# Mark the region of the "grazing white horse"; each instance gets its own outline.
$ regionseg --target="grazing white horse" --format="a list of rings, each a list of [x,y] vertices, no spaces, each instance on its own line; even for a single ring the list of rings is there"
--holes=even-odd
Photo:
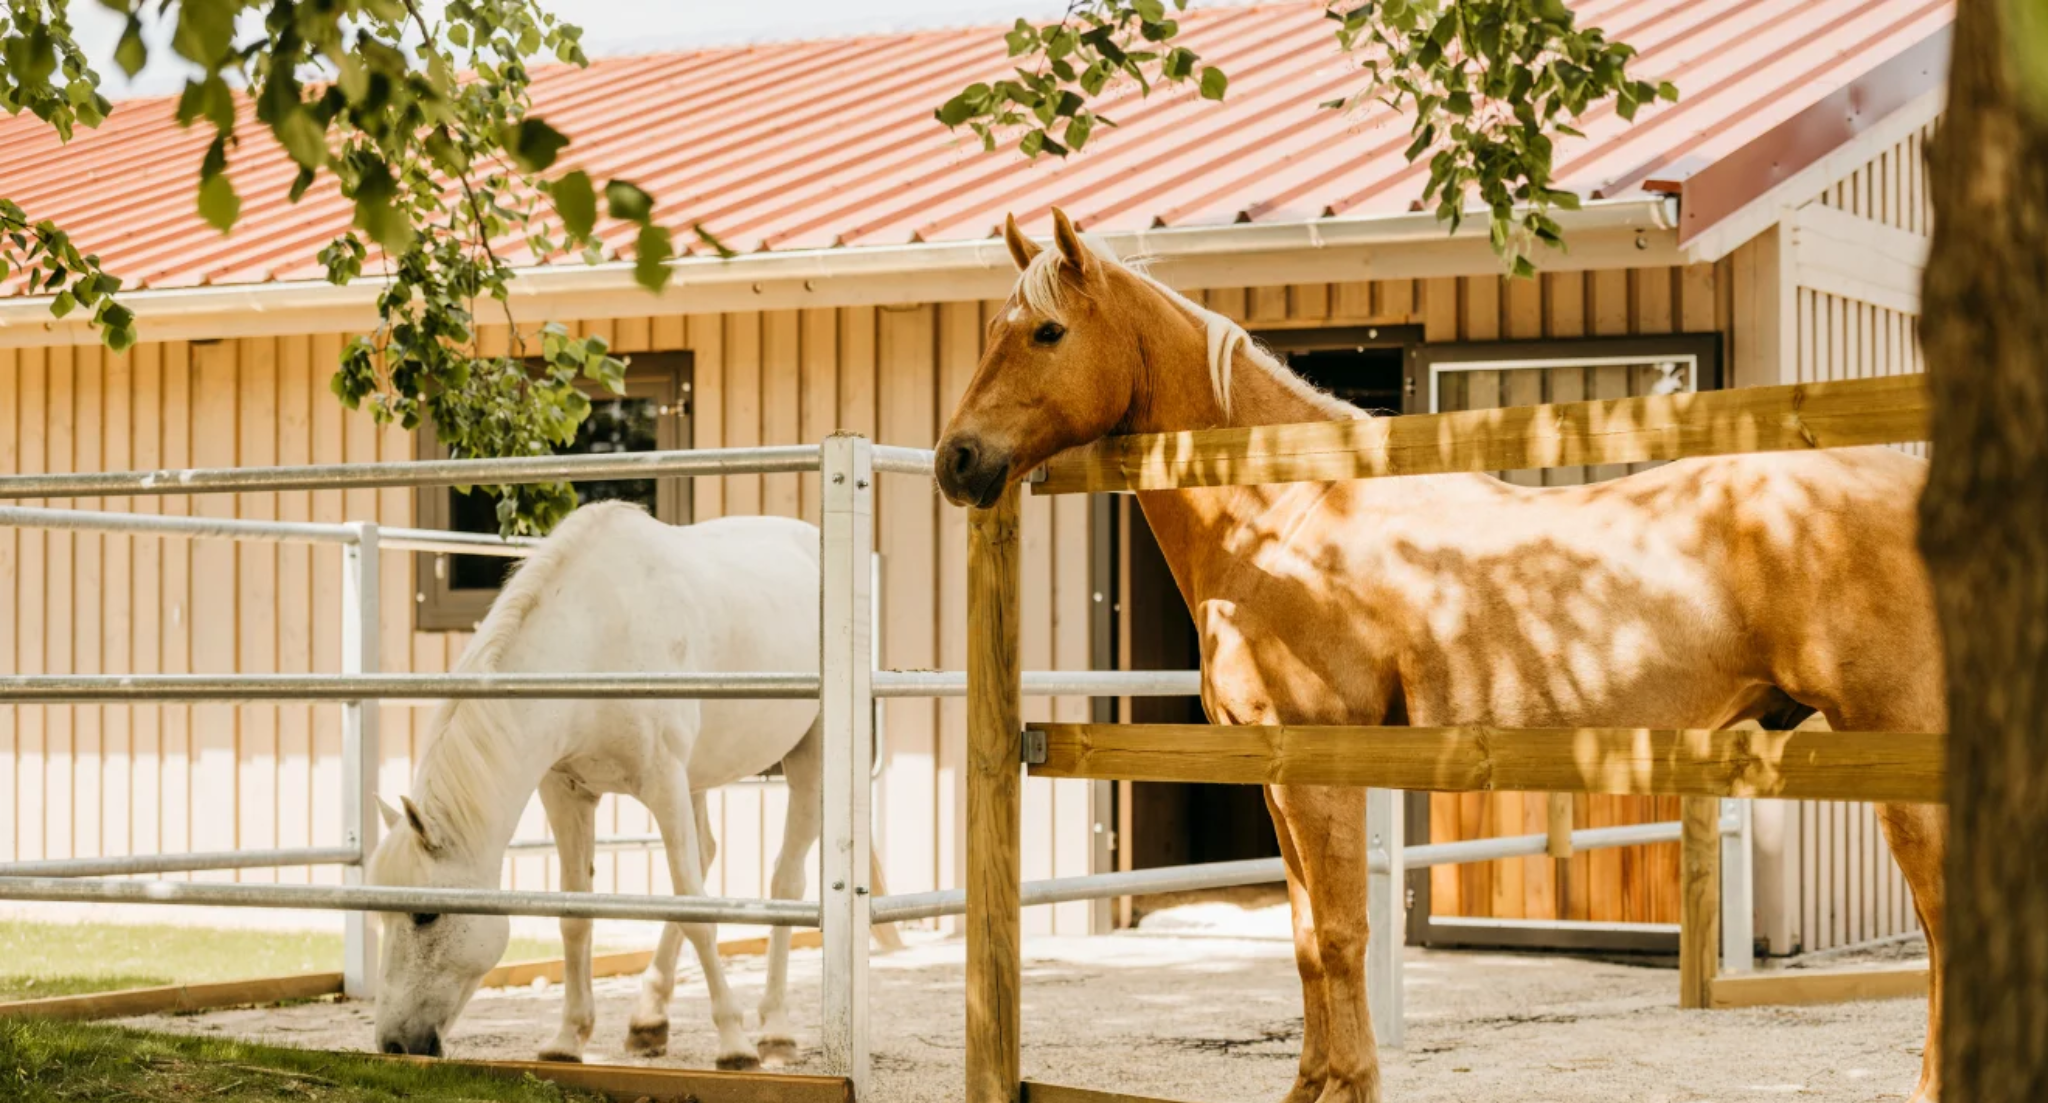
[[[402,813],[384,807],[389,832],[370,861],[369,880],[377,885],[496,888],[507,844],[536,787],[558,844],[565,892],[592,888],[596,808],[601,793],[629,794],[648,807],[660,831],[676,892],[700,896],[711,849],[699,794],[782,764],[789,791],[786,827],[770,885],[775,899],[802,899],[807,886],[806,860],[821,831],[822,748],[818,704],[808,700],[460,700],[443,704]],[[819,530],[804,521],[776,518],[730,518],[681,528],[660,523],[631,505],[603,502],[574,511],[508,581],[457,668],[464,672],[816,672],[819,658]],[[507,946],[510,922],[502,916],[387,915],[374,1038],[382,1052],[440,1055],[444,1035]],[[774,928],[757,1051],[742,1032],[742,1014],[721,970],[713,924],[666,924],[630,1024],[627,1048],[650,1056],[664,1053],[681,939],[689,938],[702,965],[713,1008],[721,1069],[785,1063],[797,1053],[784,1005],[790,930]],[[540,1054],[545,1060],[579,1061],[593,1029],[590,920],[562,919],[565,998],[560,1033]],[[888,944],[894,929],[876,928]]]

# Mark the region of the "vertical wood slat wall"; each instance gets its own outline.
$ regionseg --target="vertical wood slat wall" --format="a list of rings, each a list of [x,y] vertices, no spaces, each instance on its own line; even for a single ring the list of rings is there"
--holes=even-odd
[[[1873,804],[1803,801],[1790,811],[1785,828],[1788,867],[1784,890],[1787,940],[1809,952],[1913,933],[1920,928],[1910,897],[1878,826]],[[1786,383],[1918,373],[1926,369],[1917,338],[1917,316],[1799,286],[1795,292],[1795,361],[1785,372]],[[1927,186],[1925,147],[1935,129],[1930,123],[1813,198],[1812,202],[1923,236],[1931,232],[1932,215]],[[1924,457],[1927,446],[1917,443],[1901,447]],[[1810,724],[1825,727],[1818,717]]]
[[[298,706],[0,707],[0,857],[38,858],[242,846],[331,844],[338,839],[339,723],[334,707]],[[339,559],[332,549],[0,530],[0,671],[336,671],[339,665]],[[121,357],[94,348],[0,350],[0,470],[18,472],[411,458],[409,435],[342,411],[324,385],[342,339],[315,336],[144,345]],[[892,444],[930,446],[972,373],[992,303],[952,303],[626,319],[583,324],[624,352],[688,350],[694,354],[694,446],[811,442],[840,427]],[[1737,363],[1754,354],[1734,332],[1731,261],[1714,266],[1545,275],[1538,284],[1467,278],[1208,290],[1208,305],[1261,327],[1419,323],[1431,341],[1722,331]],[[887,760],[876,795],[877,837],[892,892],[956,887],[963,883],[964,712],[958,701],[887,701]],[[877,535],[884,559],[883,662],[890,667],[961,667],[965,657],[965,518],[912,478],[883,477],[878,488]],[[1643,849],[1576,856],[1562,879],[1547,857],[1434,872],[1435,905],[1441,914],[1668,921],[1675,918],[1676,856]],[[1089,664],[1088,514],[1083,498],[1027,499],[1023,643],[1027,668],[1085,669]],[[410,492],[360,490],[46,504],[158,512],[412,523]],[[781,789],[745,786],[709,796],[720,852],[709,889],[738,895],[762,892],[781,832]],[[1091,782],[1033,782],[1026,787],[1026,876],[1089,873],[1095,842]],[[446,671],[461,654],[468,635],[411,631],[412,555],[385,556],[384,651],[388,670]],[[769,512],[817,518],[816,477],[753,476],[698,483],[694,516]],[[1437,839],[1541,830],[1541,802],[1439,795],[1431,805]],[[430,731],[431,710],[387,709],[382,792],[401,793]],[[599,891],[664,891],[669,877],[657,854],[600,855]],[[1664,811],[1608,798],[1580,799],[1578,823],[1589,826],[1671,817]],[[1090,909],[1076,904],[1027,912],[1029,933],[1085,932]],[[651,833],[647,814],[632,802],[606,801],[600,833]],[[554,886],[554,859],[533,855],[508,862],[509,887]],[[1086,719],[1085,699],[1028,700],[1027,718]],[[333,880],[333,869],[208,875],[256,880]],[[1582,384],[1593,398],[1615,388],[1595,371]],[[536,803],[518,834],[546,833]],[[1875,870],[1857,883],[1892,890]]]
[[[1418,281],[1418,319],[1431,343],[1719,332],[1728,340],[1727,356],[1740,356],[1733,328],[1731,264],[1545,274],[1534,280],[1469,277]],[[1545,856],[1435,868],[1431,873],[1431,911],[1442,916],[1613,922],[1677,922],[1678,874],[1676,844],[1577,853],[1563,862]],[[1599,367],[1576,372],[1534,370],[1456,372],[1448,399],[1474,408],[1629,396],[1645,386],[1627,367]],[[1437,842],[1544,832],[1546,808],[1541,794],[1431,794],[1430,840]],[[1578,796],[1574,798],[1574,825],[1583,828],[1676,820],[1677,798]],[[1627,473],[1618,467],[1507,473],[1509,480],[1532,485],[1565,485]]]

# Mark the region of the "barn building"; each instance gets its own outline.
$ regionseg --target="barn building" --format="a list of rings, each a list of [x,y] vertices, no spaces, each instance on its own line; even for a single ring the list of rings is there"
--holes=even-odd
[[[1183,19],[1188,43],[1233,76],[1221,105],[1178,91],[1114,100],[1086,151],[1062,161],[988,153],[933,121],[932,108],[968,83],[1006,70],[999,27],[611,58],[538,77],[539,110],[573,139],[564,162],[639,181],[680,227],[700,220],[741,255],[687,257],[661,295],[640,292],[623,263],[536,265],[516,282],[518,324],[562,321],[633,356],[626,395],[600,397],[588,449],[811,443],[841,428],[890,444],[929,446],[976,365],[984,327],[1014,276],[996,229],[1008,211],[1042,237],[1055,204],[1168,281],[1242,322],[1313,381],[1373,408],[1415,412],[1917,372],[1918,274],[1930,232],[1923,150],[1939,116],[1951,10],[1945,0],[1601,0],[1576,7],[1641,53],[1638,72],[1678,83],[1684,97],[1626,122],[1602,109],[1558,152],[1560,182],[1586,199],[1537,280],[1505,280],[1482,231],[1450,235],[1416,204],[1424,175],[1402,159],[1408,129],[1385,110],[1318,107],[1359,86],[1315,0],[1200,8]],[[55,219],[128,280],[144,343],[120,356],[19,289],[0,301],[0,471],[18,473],[417,459],[435,454],[433,440],[344,412],[325,385],[343,341],[373,324],[373,284],[326,285],[312,257],[347,220],[337,199],[283,202],[290,169],[245,108],[234,176],[246,206],[231,237],[201,223],[192,197],[204,136],[177,128],[171,99],[140,99],[64,147],[32,118],[0,120],[0,181],[31,214]],[[340,829],[339,710],[309,706],[0,707],[0,860],[335,843]],[[333,550],[0,528],[0,672],[330,672],[339,668],[340,563]],[[1027,498],[1024,649],[1027,669],[1184,668],[1196,655],[1185,611],[1130,499]],[[1639,943],[1677,920],[1677,849],[1670,845],[1418,873],[1413,938],[1439,942]],[[1275,853],[1257,793],[1206,787],[1035,780],[1026,786],[1027,878]],[[1771,952],[1826,948],[1911,931],[1912,911],[1867,806],[1762,803],[1755,837],[1757,935]],[[962,884],[963,704],[893,699],[874,806],[892,892]],[[890,478],[877,501],[884,666],[959,669],[965,664],[965,518],[921,484]],[[386,553],[381,631],[387,670],[447,670],[501,577],[490,561]],[[446,491],[382,490],[37,502],[67,508],[488,528],[489,513]],[[816,478],[787,475],[611,487],[676,522],[753,512],[817,517]],[[781,787],[767,780],[714,795],[715,893],[762,895],[780,826]],[[1410,842],[1541,831],[1541,798],[1451,794],[1412,798]],[[431,712],[394,704],[384,715],[384,793],[403,791]],[[1033,701],[1027,716],[1192,718],[1193,702]],[[668,879],[651,854],[602,854],[598,891],[661,891]],[[1582,827],[1675,818],[1675,800],[1578,798]],[[1027,930],[1079,933],[1127,920],[1128,910],[1082,903],[1027,912]],[[508,888],[550,885],[553,859],[531,854],[508,861]],[[637,806],[606,810],[601,835],[651,831]],[[1623,473],[1595,468],[1509,475],[1559,484]],[[334,870],[243,871],[243,880],[329,878]],[[521,835],[543,834],[537,805]]]

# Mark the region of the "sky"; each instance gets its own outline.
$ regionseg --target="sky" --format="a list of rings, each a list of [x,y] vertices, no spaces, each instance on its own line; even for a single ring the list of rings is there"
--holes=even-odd
[[[1058,0],[579,0],[539,0],[547,9],[572,20],[584,29],[586,50],[592,57],[718,45],[730,45],[872,32],[1007,22],[1019,16],[1044,18],[1057,15],[1066,6]],[[185,64],[166,48],[168,27],[152,27],[147,37],[153,46],[150,63],[134,81],[127,80],[111,59],[122,28],[121,19],[94,1],[70,5],[76,38],[103,77],[103,91],[112,98],[175,92],[183,85]]]

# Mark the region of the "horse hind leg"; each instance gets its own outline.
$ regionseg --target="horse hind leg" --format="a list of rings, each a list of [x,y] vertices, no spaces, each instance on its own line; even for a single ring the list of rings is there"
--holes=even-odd
[[[1880,804],[1876,809],[1881,829],[1911,891],[1915,911],[1925,934],[1929,957],[1930,981],[1927,1030],[1922,1057],[1922,1070],[1909,1103],[1936,1103],[1941,1091],[1941,1034],[1945,961],[1945,868],[1948,839],[1948,817],[1944,805]],[[1936,706],[1887,712],[1861,709],[1828,709],[1830,727],[1842,731],[1942,731],[1941,706]]]
[[[774,900],[802,900],[807,886],[807,859],[822,830],[822,726],[815,724],[783,761],[783,770],[789,792],[783,838],[771,877],[770,894]],[[762,1032],[756,1045],[763,1064],[772,1068],[796,1062],[798,1049],[786,1010],[787,978],[791,936],[790,928],[777,926],[770,931],[767,976],[759,1011]]]
[[[538,788],[561,860],[563,892],[589,892],[592,887],[594,872],[596,796],[550,773]],[[591,920],[564,917],[560,922],[564,953],[564,995],[562,1023],[556,1039],[539,1052],[541,1061],[580,1062],[595,1023],[591,960]]]
[[[713,1022],[718,1035],[717,1067],[724,1070],[747,1070],[759,1067],[759,1060],[742,1031],[743,1015],[723,971],[716,944],[716,925],[709,923],[668,924],[643,988],[640,1006],[631,1023],[630,1044],[659,1035],[665,1048],[667,1029],[667,999],[674,989],[673,953],[667,953],[678,927],[696,951],[713,1007]],[[645,781],[640,795],[656,821],[662,835],[674,885],[679,895],[702,896],[703,880],[698,861],[700,853],[691,791],[680,763]],[[664,963],[669,964],[665,976],[659,974]]]
[[[1297,1094],[1307,1090],[1314,1044],[1306,1035],[1315,996],[1301,942],[1304,934],[1311,937],[1323,1011],[1321,1059],[1323,1079],[1314,1103],[1382,1103],[1381,1068],[1365,985],[1365,952],[1369,934],[1366,910],[1366,852],[1363,789],[1289,786],[1271,788],[1269,798],[1282,814],[1300,865],[1299,880],[1307,898],[1313,929],[1297,933],[1297,961],[1304,965],[1305,1033],[1301,1080],[1287,1101],[1297,1103]],[[1290,900],[1296,897],[1295,877],[1290,876]]]

